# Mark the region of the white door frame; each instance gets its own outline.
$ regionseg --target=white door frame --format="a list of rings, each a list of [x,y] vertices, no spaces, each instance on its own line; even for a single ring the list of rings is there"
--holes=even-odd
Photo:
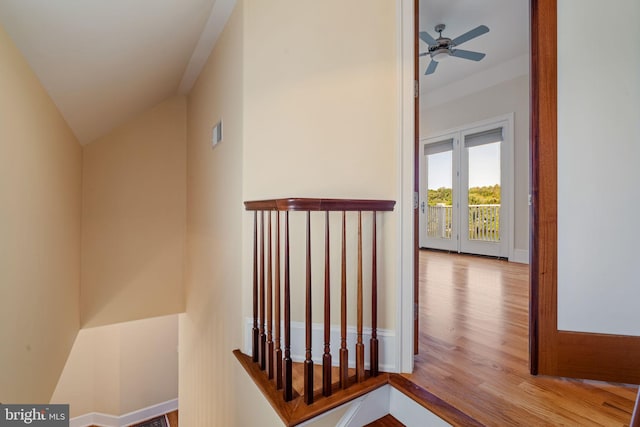
[[[398,189],[399,199],[398,208],[396,265],[398,266],[397,277],[396,319],[398,342],[396,350],[397,371],[411,373],[413,369],[414,316],[416,312],[414,292],[414,216],[416,214],[417,196],[414,192],[415,156],[414,99],[415,94],[414,77],[415,54],[414,49],[414,0],[396,0],[396,34],[398,57],[397,73],[398,77],[398,114],[399,118],[398,153]],[[512,206],[509,215],[510,230],[509,237],[509,259],[514,258],[513,239],[513,217],[514,211]],[[513,178],[506,183],[510,188],[511,200],[513,204]],[[510,161],[509,174],[513,177],[513,161]],[[509,131],[511,141],[513,141],[513,124]],[[510,154],[513,160],[513,148]],[[513,123],[513,113],[511,119]]]
[[[455,147],[460,137],[460,132],[453,132],[455,133],[441,134],[435,137],[420,138],[419,149],[419,178],[420,182],[419,199],[420,204],[418,212],[419,218],[419,235],[420,247],[428,247],[434,249],[453,251],[458,251],[459,246],[455,236],[460,232],[459,227],[460,221],[458,215],[459,210],[453,209],[452,227],[450,239],[442,239],[428,238],[425,225],[428,218],[427,210],[428,206],[427,189],[427,166],[425,151],[426,146],[430,144],[435,144],[449,140],[453,141],[451,149],[452,153],[452,173],[460,169],[458,164],[459,158],[455,154],[457,151]],[[459,181],[456,176],[452,176],[452,194],[456,195],[460,192]]]
[[[514,165],[515,159],[513,154],[514,138],[514,112],[474,123],[461,129],[460,144],[464,144],[465,136],[501,127],[503,138],[500,151],[501,177],[501,197],[500,230],[506,230],[507,239],[501,239],[499,244],[492,243],[466,242],[461,238],[461,248],[470,248],[472,254],[474,246],[480,248],[487,255],[506,257],[511,261],[514,255],[514,209]],[[468,168],[468,157],[463,154],[460,172],[461,181],[467,180]],[[461,211],[462,216],[468,215],[468,203],[460,203],[464,207]]]
[[[514,174],[514,120],[515,114],[509,113],[446,130],[425,138],[421,138],[421,141],[433,142],[452,138],[462,145],[466,135],[502,127],[503,131],[503,139],[501,147],[501,165],[505,166],[501,172],[501,189],[502,199],[501,226],[508,234],[507,239],[501,242],[500,252],[490,255],[507,257],[509,261],[513,261],[515,252],[514,243],[514,206],[515,200],[513,180]],[[453,186],[454,192],[462,186],[457,185],[454,178]],[[463,165],[458,165],[461,175],[465,174]],[[464,217],[465,213],[464,209],[460,209],[460,217]],[[453,158],[454,170],[458,160]],[[423,164],[421,155],[421,168]],[[464,175],[459,178],[464,179]]]
[[[396,34],[398,57],[398,107],[399,124],[398,149],[398,185],[399,203],[396,205],[398,209],[396,263],[397,267],[396,325],[398,342],[396,349],[397,371],[411,373],[413,369],[414,309],[414,242],[414,191],[413,187],[414,177],[415,144],[414,137],[414,62],[414,0],[396,0]]]

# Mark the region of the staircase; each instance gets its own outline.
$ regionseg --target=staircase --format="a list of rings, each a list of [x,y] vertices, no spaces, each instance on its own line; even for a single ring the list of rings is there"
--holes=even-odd
[[[245,202],[246,210],[253,212],[253,286],[252,347],[250,357],[236,350],[236,356],[258,384],[287,424],[298,423],[388,383],[388,375],[380,373],[380,344],[378,337],[378,231],[379,217],[393,210],[395,202],[383,200],[288,198]],[[304,308],[304,359],[294,362],[291,351],[292,290],[304,294],[304,300],[292,303]],[[322,314],[322,352],[314,358],[312,313],[320,307]],[[340,330],[338,342],[331,343],[332,316],[331,297],[334,291],[340,295],[340,305],[334,316]],[[295,222],[304,219],[304,245],[295,245],[302,240],[292,233],[290,225],[295,214]],[[355,343],[349,347],[347,330],[350,310],[355,312]],[[331,256],[331,237],[335,232],[340,238],[340,256]],[[313,302],[314,286],[321,286],[323,298],[321,304]],[[304,254],[303,260],[304,266],[291,266],[292,254]],[[340,283],[332,283],[331,272],[334,267],[340,270]],[[348,271],[351,267],[357,271],[355,283],[347,283]],[[347,236],[351,242],[355,237],[357,249],[354,253],[348,253]],[[313,275],[312,266],[320,264],[324,267],[321,275]],[[304,273],[304,280],[296,280],[292,274],[292,269]],[[323,242],[312,241],[312,235],[324,234]],[[369,224],[370,232],[363,231],[363,216]],[[355,287],[355,302],[348,301],[348,296]],[[369,306],[370,317],[365,320],[365,303]],[[347,219],[355,221],[355,227],[347,228]],[[349,366],[350,351],[355,354],[354,362]],[[363,246],[368,246],[368,255],[364,254]],[[365,285],[365,263],[368,280]],[[368,325],[365,343],[365,321]],[[370,298],[365,302],[365,294]]]

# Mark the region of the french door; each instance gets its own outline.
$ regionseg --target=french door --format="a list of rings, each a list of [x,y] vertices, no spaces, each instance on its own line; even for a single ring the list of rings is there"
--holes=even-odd
[[[420,204],[419,208],[420,226],[420,247],[494,256],[505,257],[509,256],[509,219],[510,207],[509,162],[511,123],[508,118],[499,121],[465,127],[434,137],[420,140]]]

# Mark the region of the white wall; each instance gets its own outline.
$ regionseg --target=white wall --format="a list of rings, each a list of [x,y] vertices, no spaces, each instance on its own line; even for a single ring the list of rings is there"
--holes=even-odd
[[[522,70],[525,74],[453,100],[425,108],[421,108],[420,115],[420,137],[428,137],[447,130],[513,112],[515,120],[514,125],[514,163],[515,222],[514,249],[521,252],[528,252],[529,242],[529,208],[528,204],[529,184],[529,78],[525,68],[516,66],[515,70]],[[423,95],[424,100],[421,105],[429,103],[429,93]]]
[[[558,328],[564,330],[632,335],[640,335],[640,310],[636,307],[640,297],[637,263],[640,234],[638,223],[640,169],[637,164],[640,153],[640,51],[637,46],[640,35],[640,3],[636,0],[616,0],[615,7],[598,0],[558,0]],[[593,37],[599,28],[603,30],[602,37]]]
[[[178,315],[165,316],[80,330],[50,402],[70,404],[70,417],[76,417],[95,412],[118,416],[178,398]]]

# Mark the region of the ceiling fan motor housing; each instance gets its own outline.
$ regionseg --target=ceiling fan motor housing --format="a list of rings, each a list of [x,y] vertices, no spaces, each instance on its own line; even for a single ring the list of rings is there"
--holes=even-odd
[[[440,37],[435,41],[438,41],[436,45],[429,46],[429,51],[434,51],[440,49],[447,49],[454,46],[451,39],[449,38],[444,37]]]

